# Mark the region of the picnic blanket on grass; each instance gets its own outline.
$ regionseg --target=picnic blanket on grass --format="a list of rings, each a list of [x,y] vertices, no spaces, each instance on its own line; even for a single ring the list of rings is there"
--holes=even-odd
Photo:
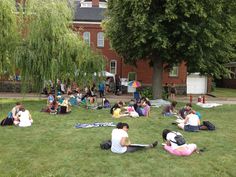
[[[98,122],[94,122],[96,123],[87,123],[89,124],[83,123],[79,123],[75,125],[75,128],[86,128],[101,127],[114,127],[117,125],[113,122],[102,122],[104,123]]]
[[[159,108],[159,107],[171,104],[170,102],[162,99],[158,99],[154,100],[150,100],[151,105],[152,107],[156,107]]]

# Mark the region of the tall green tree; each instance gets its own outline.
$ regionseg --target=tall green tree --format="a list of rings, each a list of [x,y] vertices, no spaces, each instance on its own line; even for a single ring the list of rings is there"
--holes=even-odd
[[[0,75],[7,74],[13,74],[15,71],[15,64],[14,55],[16,51],[19,40],[19,30],[17,27],[17,22],[15,10],[15,5],[14,1],[5,0],[1,0],[0,3]]]
[[[104,23],[104,28],[113,48],[123,57],[126,63],[135,63],[140,59],[148,59],[153,68],[153,94],[154,98],[161,97],[162,89],[162,79],[163,65],[166,64],[170,68],[175,64],[185,62],[189,72],[200,72],[203,74],[207,74],[218,77],[228,71],[223,65],[229,61],[235,51],[232,47],[232,11],[228,10],[234,1],[229,1],[219,0],[215,1],[211,0],[126,0],[109,0],[108,5],[107,17]]]
[[[82,40],[78,33],[74,32],[72,29],[73,9],[68,6],[67,0],[32,0],[27,2],[24,14],[24,18],[28,20],[21,20],[26,25],[25,28],[26,33],[23,44],[20,50],[21,54],[18,63],[21,70],[21,74],[23,81],[26,81],[32,85],[37,89],[41,89],[45,80],[53,80],[55,83],[58,78],[64,81],[70,80],[75,81],[80,84],[85,82],[89,84],[92,80],[94,73],[103,70],[104,64],[103,58],[99,53],[93,52],[89,46]]]

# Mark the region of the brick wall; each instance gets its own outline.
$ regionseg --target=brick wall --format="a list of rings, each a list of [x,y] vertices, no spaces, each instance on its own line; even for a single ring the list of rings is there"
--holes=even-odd
[[[99,7],[99,0],[92,0],[92,7]]]
[[[151,85],[152,81],[152,75],[153,71],[149,64],[147,60],[140,60],[137,64],[137,68],[133,66],[128,65],[123,62],[121,57],[119,57],[117,53],[114,51],[110,49],[109,41],[105,38],[104,47],[102,48],[98,48],[97,45],[97,33],[102,31],[100,24],[82,24],[74,23],[74,27],[76,31],[80,31],[81,36],[85,30],[86,31],[90,32],[90,41],[91,47],[97,50],[100,50],[103,54],[107,60],[106,70],[110,73],[110,61],[112,60],[116,60],[117,62],[117,74],[122,78],[128,78],[128,73],[131,72],[136,72],[137,76],[137,80],[141,81],[143,85]],[[179,64],[179,73],[177,77],[170,77],[169,75],[169,71],[163,71],[163,83],[175,83],[176,85],[181,87],[184,86],[186,87],[186,83],[187,69],[184,63]]]
[[[0,92],[17,92],[17,93],[21,92],[21,84],[20,82],[6,81],[0,81]]]

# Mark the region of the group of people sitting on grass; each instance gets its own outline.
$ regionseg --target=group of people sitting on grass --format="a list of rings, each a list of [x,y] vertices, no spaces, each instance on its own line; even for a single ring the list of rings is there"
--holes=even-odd
[[[174,116],[177,118],[175,124],[181,129],[188,132],[198,132],[201,128],[200,124],[201,114],[193,110],[191,104],[187,103],[183,108],[178,111],[176,109],[177,102],[174,101],[169,105],[164,106],[163,112],[162,112],[165,117]],[[118,123],[116,128],[112,132],[111,151],[115,153],[121,153],[132,152],[143,149],[151,148],[156,146],[157,141],[151,144],[133,144],[129,141],[128,136],[129,125],[126,123]],[[189,156],[194,152],[198,152],[204,149],[199,150],[196,144],[187,144],[182,134],[178,132],[169,130],[170,129],[164,129],[162,133],[162,137],[164,142],[162,144],[165,150],[174,155],[179,156]],[[123,105],[120,101],[113,109],[113,117],[118,116],[116,117],[121,117],[120,114],[115,112],[117,109],[121,109],[117,112],[120,112]],[[145,99],[140,102],[145,102]]]
[[[191,132],[195,132],[200,130],[200,124],[201,114],[192,109],[192,105],[189,103],[186,104],[183,108],[178,111],[175,108],[178,102],[174,101],[169,105],[165,106],[163,110],[163,115],[166,116],[174,116],[177,118],[176,121],[177,126],[185,131]]]
[[[67,92],[69,99],[70,104],[73,106],[78,105],[85,106],[89,105],[87,106],[96,106],[97,102],[97,96],[94,91],[96,89],[93,87],[85,87],[83,92],[79,89],[78,89],[75,91],[71,91]]]
[[[119,122],[116,127],[116,128],[112,130],[111,145],[111,152],[121,154],[125,153],[134,152],[140,150],[153,148],[157,146],[158,142],[158,141],[153,142],[155,143],[147,144],[133,144],[131,143],[128,135],[129,125],[126,123]],[[170,129],[164,129],[162,133],[162,137],[164,141],[163,145],[165,150],[174,155],[179,156],[188,156],[192,154],[194,152],[199,152],[199,151],[196,144],[187,144],[181,133],[169,130]]]
[[[1,121],[1,125],[3,126],[8,125],[13,125],[13,124],[20,127],[28,127],[32,125],[33,121],[32,117],[29,111],[25,109],[25,107],[19,102],[16,103],[16,104],[8,114],[7,118],[6,118]]]
[[[69,103],[69,99],[62,96],[59,94],[56,98],[55,95],[51,94],[49,94],[47,100],[47,105],[45,109],[42,110],[45,112],[47,112],[51,114],[63,114],[71,112],[71,104]]]
[[[121,101],[117,102],[110,110],[110,114],[111,113],[113,118],[128,117],[128,116],[133,117],[138,117],[142,116],[149,117],[150,113],[150,107],[151,105],[148,99],[144,97],[140,98],[142,99],[136,101],[132,99],[126,107],[125,104],[125,103]]]

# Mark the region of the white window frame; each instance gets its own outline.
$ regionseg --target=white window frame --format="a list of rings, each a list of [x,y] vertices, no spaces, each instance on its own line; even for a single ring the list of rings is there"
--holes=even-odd
[[[134,81],[129,79],[131,78],[129,77],[131,73],[132,75],[134,73],[135,75],[135,79],[133,80],[137,80],[137,73],[136,72],[129,72],[128,75],[128,81]]]
[[[236,67],[231,66],[233,67],[229,67],[227,68],[231,71],[230,75],[230,79],[236,79]]]
[[[169,72],[169,77],[178,77],[179,75],[179,66],[178,65],[174,65]]]
[[[92,7],[92,2],[85,2],[81,1],[80,4],[81,2],[81,7]]]
[[[97,47],[104,47],[104,33],[102,32],[98,32],[97,35]]]
[[[86,31],[84,32],[83,33],[83,38],[84,42],[86,42],[90,47],[90,32]]]
[[[117,74],[117,61],[115,60],[111,60],[110,63],[110,73],[115,74]],[[112,70],[113,70],[111,65],[114,61],[115,65],[115,67],[114,70],[115,68],[115,73],[112,72]]]
[[[107,8],[107,2],[99,2],[99,8]]]

